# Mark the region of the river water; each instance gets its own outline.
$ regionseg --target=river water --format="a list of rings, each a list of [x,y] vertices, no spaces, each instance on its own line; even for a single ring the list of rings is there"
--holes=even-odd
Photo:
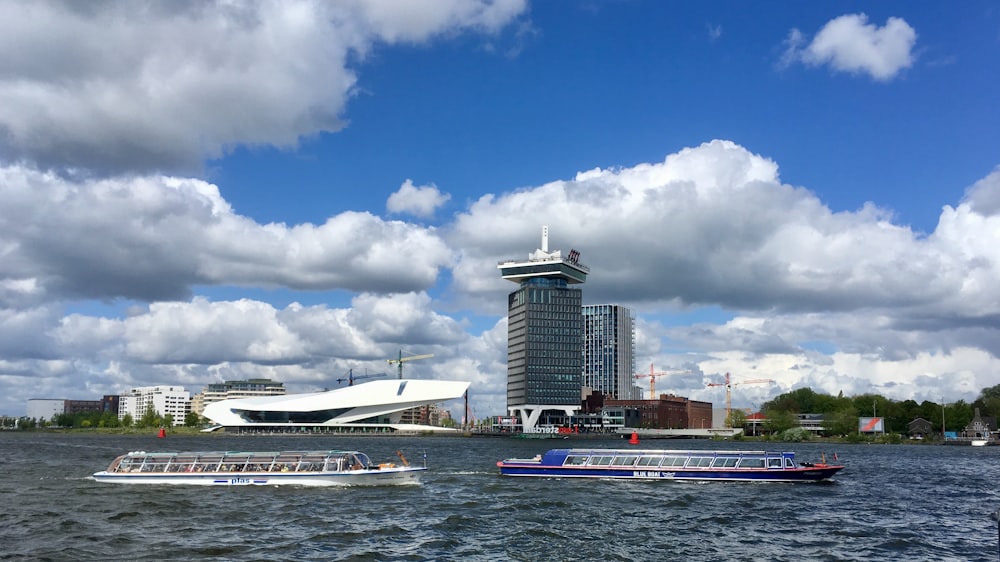
[[[819,462],[822,452],[848,466],[830,484],[711,483],[568,480],[499,477],[495,463],[501,458],[531,456],[551,447],[627,447],[622,440],[529,440],[477,437],[170,436],[166,437],[68,434],[41,432],[0,432],[0,560],[622,560],[847,560],[966,561],[998,559],[998,526],[991,514],[1000,507],[1000,447],[985,448],[906,445],[779,444],[768,448],[796,451],[798,460]],[[419,486],[354,488],[127,486],[97,483],[90,477],[118,455],[131,450],[258,450],[361,449],[378,462],[393,460],[397,448],[418,464],[425,455],[429,468]],[[761,449],[758,443],[645,440],[641,448]]]

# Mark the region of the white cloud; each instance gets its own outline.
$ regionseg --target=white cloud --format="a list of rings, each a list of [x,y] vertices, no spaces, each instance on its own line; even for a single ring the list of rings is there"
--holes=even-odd
[[[831,20],[820,30],[809,44],[803,47],[805,38],[798,29],[791,30],[785,42],[786,50],[781,61],[785,65],[798,61],[815,66],[827,64],[834,70],[851,73],[866,73],[877,81],[888,81],[913,64],[915,56],[913,50],[917,37],[915,30],[903,18],[889,17],[883,27],[868,23],[866,14],[847,14]]]
[[[722,33],[722,25],[716,25],[706,24],[706,27],[710,43],[711,42],[715,42],[721,37]]]
[[[323,225],[260,224],[234,213],[216,186],[200,180],[155,176],[76,181],[18,166],[0,167],[0,199],[7,214],[0,224],[0,247],[6,248],[0,274],[0,306],[33,306],[43,299],[187,299],[196,284],[294,288],[302,290],[341,289],[378,292],[403,292],[426,289],[434,284],[440,269],[452,261],[450,251],[434,230],[398,221],[386,221],[367,213],[348,212],[329,218]]]
[[[410,179],[407,179],[396,192],[389,196],[386,206],[389,212],[395,214],[409,213],[417,217],[424,218],[432,217],[435,211],[450,199],[450,194],[441,193],[435,185],[415,186]]]
[[[540,245],[540,226],[550,226],[550,249],[578,249],[592,272],[584,290],[585,303],[612,302],[632,306],[640,317],[636,362],[695,371],[664,386],[698,399],[721,400],[706,384],[727,371],[744,378],[774,378],[773,386],[747,385],[739,400],[760,401],[804,384],[831,393],[881,392],[893,398],[972,399],[1000,367],[1000,305],[995,292],[1000,276],[1000,218],[992,204],[996,172],[973,185],[959,204],[943,208],[937,229],[924,236],[894,223],[891,212],[869,204],[853,212],[832,212],[810,190],[781,183],[776,162],[728,141],[713,141],[629,168],[588,170],[568,179],[481,198],[439,231],[400,221],[387,222],[366,213],[343,213],[320,225],[259,224],[236,214],[211,183],[151,175],[117,180],[77,181],[16,166],[0,168],[4,214],[0,224],[0,297],[0,378],[9,390],[0,411],[17,412],[28,398],[73,388],[82,393],[113,392],[127,385],[173,383],[199,387],[219,377],[269,376],[287,382],[294,392],[328,387],[347,370],[389,371],[385,359],[403,350],[435,358],[408,364],[408,374],[475,381],[472,406],[481,413],[503,412],[505,389],[505,296],[514,286],[500,279],[497,260],[523,257]],[[344,308],[291,304],[281,308],[256,300],[213,301],[205,297],[179,298],[201,286],[233,286],[290,290],[343,289],[354,299]],[[148,301],[122,318],[60,311],[58,302],[85,302],[92,298]],[[707,309],[712,319],[680,327],[677,315],[695,319]],[[438,272],[450,268],[450,286],[440,288]],[[472,328],[459,309],[486,327]]]
[[[205,158],[218,158],[236,145],[267,145],[292,148],[304,137],[344,127],[340,114],[354,92],[356,76],[350,62],[364,57],[375,43],[422,42],[439,35],[473,30],[492,34],[526,10],[524,0],[370,1],[327,2],[262,0],[254,2],[145,3],[138,7],[130,2],[70,3],[58,2],[4,3],[0,8],[0,52],[19,55],[0,57],[0,146],[8,161],[30,160],[45,168],[84,168],[99,171],[186,171],[198,170]]]

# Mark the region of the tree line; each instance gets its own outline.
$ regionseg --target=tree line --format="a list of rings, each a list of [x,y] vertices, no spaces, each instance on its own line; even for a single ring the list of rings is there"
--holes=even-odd
[[[120,420],[116,412],[94,410],[71,413],[56,414],[49,420],[38,420],[30,418],[5,418],[0,421],[0,427],[11,429],[20,429],[24,430],[42,427],[74,428],[78,429],[97,428],[145,428],[168,427],[173,426],[174,420],[172,414],[160,415],[151,404],[139,419],[133,419],[132,414],[126,414]],[[196,427],[204,423],[200,415],[189,411],[185,416],[184,425],[190,427]]]
[[[909,423],[918,418],[922,418],[930,422],[935,431],[962,431],[973,418],[977,407],[983,417],[1000,417],[1000,385],[982,389],[978,398],[971,403],[961,400],[949,403],[939,403],[925,400],[919,403],[913,400],[898,401],[876,394],[867,393],[846,398],[842,392],[835,396],[823,393],[818,393],[807,387],[794,390],[780,395],[762,405],[761,411],[769,421],[765,425],[768,430],[780,432],[796,426],[798,414],[822,414],[825,418],[823,424],[830,435],[847,435],[858,432],[858,421],[860,417],[882,417],[885,433],[907,434]],[[745,414],[734,411],[734,419],[730,420],[733,427],[742,426],[745,422]]]

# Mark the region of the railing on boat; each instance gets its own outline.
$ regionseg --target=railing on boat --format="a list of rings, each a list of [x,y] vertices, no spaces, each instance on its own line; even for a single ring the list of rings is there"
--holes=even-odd
[[[224,452],[184,453],[155,453],[135,452],[120,456],[109,467],[107,472],[122,473],[139,472],[143,473],[226,472],[307,472],[357,470],[371,466],[370,460],[364,453],[349,451],[307,451],[303,452]]]
[[[566,454],[560,466],[575,467],[607,467],[611,468],[634,467],[649,469],[660,467],[675,469],[788,469],[795,468],[794,453],[770,453],[763,451],[662,451],[570,450],[556,452],[555,460]],[[547,464],[546,459],[542,459],[542,464]]]

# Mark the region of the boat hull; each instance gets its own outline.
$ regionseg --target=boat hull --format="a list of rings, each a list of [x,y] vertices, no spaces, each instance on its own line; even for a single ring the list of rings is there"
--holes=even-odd
[[[828,480],[845,466],[822,463],[796,463],[793,452],[609,449],[553,449],[529,459],[508,459],[496,462],[502,476],[518,477],[569,478],[648,480],[735,481],[742,482],[814,482]]]
[[[248,452],[244,451],[130,452],[114,459],[107,469],[93,474],[93,478],[100,482],[122,484],[154,484],[220,486],[261,486],[284,485],[307,486],[369,486],[415,484],[419,483],[419,476],[427,467],[410,466],[401,451],[395,451],[403,463],[373,463],[367,455],[359,451],[332,450],[328,451],[290,451]]]
[[[289,473],[205,473],[194,474],[174,473],[114,473],[103,471],[93,474],[94,479],[100,482],[122,484],[154,484],[177,485],[228,486],[266,486],[283,485],[306,486],[375,486],[419,484],[419,477],[426,467],[400,467],[384,469],[343,472]]]
[[[814,482],[829,479],[844,466],[825,466],[796,469],[774,470],[748,470],[734,471],[712,470],[651,470],[554,467],[545,467],[512,463],[500,465],[500,473],[505,476],[563,478],[589,478],[647,480],[671,480],[769,482]]]

